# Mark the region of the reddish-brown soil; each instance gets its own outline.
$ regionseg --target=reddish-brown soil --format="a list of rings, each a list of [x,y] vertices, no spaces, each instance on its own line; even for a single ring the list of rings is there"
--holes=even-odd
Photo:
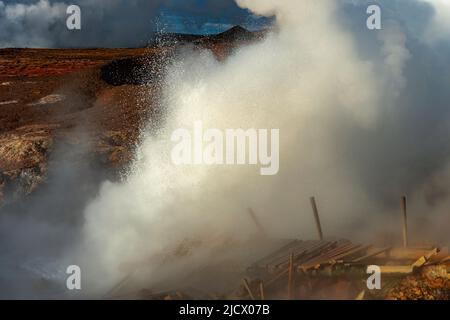
[[[147,48],[131,49],[34,49],[16,49],[2,49],[0,52],[0,81],[12,77],[18,77],[22,76],[27,77],[59,75],[82,70],[101,65],[114,60],[129,57],[135,57],[150,53],[156,49]]]
[[[44,180],[47,170],[47,161],[53,149],[61,144],[84,151],[90,155],[90,159],[114,167],[122,167],[130,158],[132,149],[138,137],[141,125],[154,104],[155,84],[112,86],[103,81],[100,76],[100,67],[117,58],[137,57],[151,53],[151,50],[133,49],[86,51],[77,50],[72,58],[67,50],[16,50],[0,50],[2,76],[0,82],[0,197],[9,184],[20,178],[25,170],[31,170],[38,181]],[[13,190],[26,194],[34,190],[39,183],[25,184],[25,190]],[[17,56],[11,53],[16,52]]]
[[[92,161],[99,164],[104,168],[116,173],[128,163],[132,156],[132,152],[138,140],[142,126],[158,114],[158,96],[161,85],[157,73],[177,44],[173,43],[162,47],[130,49],[0,49],[0,204],[9,194],[22,196],[31,193],[45,180],[48,172],[48,163],[56,149],[80,150],[75,157],[76,161]],[[235,45],[240,44],[248,34],[240,29],[214,37],[192,38],[190,42],[196,46],[210,48],[220,60],[225,58]]]

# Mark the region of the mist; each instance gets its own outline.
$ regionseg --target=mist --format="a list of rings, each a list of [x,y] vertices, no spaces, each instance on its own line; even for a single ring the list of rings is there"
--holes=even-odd
[[[36,195],[33,202],[24,205],[29,215],[14,217],[15,210],[2,217],[2,236],[18,257],[41,257],[46,270],[63,282],[65,265],[81,265],[83,279],[82,296],[99,298],[130,274],[134,276],[134,289],[182,286],[193,272],[207,265],[225,261],[239,261],[245,268],[267,244],[258,237],[258,230],[246,211],[252,207],[271,238],[317,239],[308,197],[316,196],[325,237],[346,237],[354,241],[400,244],[400,196],[407,195],[411,243],[435,242],[446,246],[449,242],[450,168],[449,135],[450,63],[449,26],[445,17],[449,9],[445,1],[436,0],[410,1],[379,1],[383,15],[383,30],[371,31],[366,28],[366,7],[372,1],[292,0],[237,0],[238,5],[256,15],[275,16],[274,28],[262,41],[237,48],[225,61],[219,61],[210,51],[183,47],[163,66],[165,75],[161,100],[162,118],[157,125],[153,122],[144,128],[133,161],[122,181],[110,181],[102,176],[94,178],[102,181],[100,188],[89,189],[65,206],[79,183],[98,170],[90,168],[78,170],[64,166],[54,168],[53,186]],[[191,128],[196,121],[201,121],[206,128],[280,129],[280,172],[274,176],[261,176],[256,166],[174,166],[170,157],[173,145],[170,138],[173,131],[180,128]],[[24,278],[10,292],[22,293],[29,288]],[[60,192],[68,180],[73,188]],[[48,208],[57,199],[58,205],[55,211]],[[59,207],[67,214],[58,216]]]
[[[410,7],[426,5],[430,13],[422,34],[412,37],[405,20],[411,19],[399,12],[385,20],[381,31],[365,31],[365,9],[355,21],[364,21],[355,29],[346,19],[350,11],[343,10],[350,1],[255,1],[237,0],[238,5],[259,15],[276,16],[275,30],[259,43],[239,48],[225,62],[220,62],[209,52],[185,48],[167,68],[162,104],[165,111],[164,121],[159,128],[147,128],[125,181],[118,183],[104,182],[98,198],[87,205],[79,260],[90,272],[90,289],[103,291],[137,268],[145,269],[148,286],[182,274],[210,261],[215,248],[231,242],[226,253],[238,252],[239,243],[256,235],[255,227],[246,214],[246,208],[253,207],[272,238],[315,238],[309,203],[309,196],[317,197],[326,235],[350,238],[363,241],[385,240],[394,242],[399,240],[399,198],[408,195],[412,229],[418,229],[413,241],[438,241],[448,243],[449,216],[445,208],[448,203],[448,146],[444,139],[450,127],[446,119],[448,95],[448,58],[434,49],[443,43],[427,37],[428,30],[439,21],[428,4],[412,2]],[[202,121],[206,128],[280,128],[280,172],[275,177],[261,177],[253,166],[174,166],[171,161],[171,133],[178,128],[190,128],[195,121]],[[190,241],[198,242],[191,255],[165,266],[164,262],[178,246]]]

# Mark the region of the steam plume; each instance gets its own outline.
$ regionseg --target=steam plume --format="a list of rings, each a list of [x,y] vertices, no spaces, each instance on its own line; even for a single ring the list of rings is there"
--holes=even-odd
[[[448,162],[448,153],[443,152],[440,136],[449,130],[448,122],[433,114],[433,110],[448,113],[443,107],[448,96],[440,83],[436,89],[426,85],[419,70],[436,70],[422,57],[432,55],[432,50],[407,37],[409,32],[399,20],[389,21],[383,31],[374,33],[374,50],[367,52],[357,40],[365,26],[352,30],[343,22],[341,2],[329,0],[300,1],[294,0],[237,0],[238,4],[256,14],[276,16],[277,30],[260,43],[243,47],[221,64],[210,52],[187,51],[168,68],[163,104],[166,111],[166,121],[157,132],[147,131],[126,181],[120,184],[105,183],[98,198],[87,207],[84,233],[87,250],[83,257],[95,257],[95,264],[102,272],[102,280],[109,284],[123,276],[123,266],[147,258],[145,265],[153,273],[150,282],[156,280],[160,259],[155,257],[186,239],[203,239],[205,251],[224,238],[241,239],[250,236],[254,227],[245,215],[245,208],[254,207],[273,236],[310,238],[314,236],[311,226],[308,197],[314,195],[319,198],[326,232],[335,235],[362,237],[378,229],[389,233],[396,218],[397,199],[404,193],[411,195],[411,205],[426,211],[435,223],[448,223],[448,217],[439,207],[428,204],[423,190],[436,178],[439,189],[448,190],[448,183],[437,178]],[[190,128],[197,119],[209,128],[280,128],[280,174],[274,177],[260,177],[254,167],[176,167],[170,162],[171,132],[179,128]],[[447,67],[440,75],[450,75]]]

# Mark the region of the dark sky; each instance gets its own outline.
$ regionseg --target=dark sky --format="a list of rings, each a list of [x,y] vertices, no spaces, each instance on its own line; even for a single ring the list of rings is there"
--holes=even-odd
[[[252,29],[258,28],[264,21],[237,6],[233,0],[0,0],[0,47],[129,47],[145,45],[152,37],[155,30],[163,30],[169,32],[196,33],[215,33],[224,31],[236,24],[240,24]],[[69,4],[75,4],[80,6],[82,11],[82,31],[68,31],[66,27],[66,9]]]
[[[267,25],[269,19],[264,19],[238,7],[234,0],[0,0],[0,47],[132,47],[146,45],[153,37],[156,30],[197,34],[222,32],[234,25],[240,24],[250,29],[257,29]],[[440,29],[430,29],[429,37],[438,34],[450,38],[450,31],[442,32],[442,25],[446,25],[446,30],[450,30],[450,1],[444,0],[338,0],[346,14],[343,20],[350,24],[355,20],[361,25],[367,17],[365,10],[369,4],[378,3],[383,7],[383,17],[388,19],[392,16],[399,17],[407,24],[408,30],[419,34],[423,31],[431,16],[436,15]],[[66,10],[69,4],[78,4],[82,10],[82,29],[78,31],[68,31],[66,27]]]

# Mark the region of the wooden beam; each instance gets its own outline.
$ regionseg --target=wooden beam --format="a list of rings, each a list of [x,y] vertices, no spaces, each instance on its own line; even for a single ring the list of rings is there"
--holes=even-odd
[[[431,256],[427,262],[427,264],[436,264],[440,263],[443,259],[447,257],[449,253],[448,247],[442,247],[444,248],[440,248],[438,253],[435,255]]]
[[[285,256],[285,252],[290,249],[300,245],[302,244],[302,241],[298,240],[293,240],[288,243],[288,244],[273,252],[253,264],[256,266],[260,266],[259,267],[263,266],[267,266],[270,262],[276,259],[280,259],[280,258]],[[284,258],[283,261],[285,260]]]
[[[320,241],[321,240],[323,240],[323,235],[320,220],[317,206],[316,202],[315,197],[311,197],[310,200],[311,205],[313,210],[316,226]]]
[[[421,257],[416,261],[412,264],[412,268],[414,269],[415,268],[419,268],[423,266],[427,261],[427,259],[423,256]]]
[[[259,288],[260,292],[260,296],[261,300],[265,300],[264,285],[263,281],[261,281],[260,284]]]
[[[401,203],[403,222],[403,246],[406,247],[408,246],[408,237],[407,218],[407,207],[406,196],[403,196],[401,199]]]
[[[355,300],[364,300],[365,294],[365,290],[361,291],[356,297]]]
[[[322,264],[327,264],[332,262],[333,258],[334,257],[350,250],[354,249],[356,247],[350,242],[339,245],[337,247],[327,251],[323,252],[321,252],[313,258],[307,261],[302,262],[301,266],[302,270],[306,271],[309,269],[318,267]]]
[[[289,269],[285,269],[273,278],[267,281],[266,282],[265,287],[266,285],[266,288],[270,285],[274,283],[289,272]]]
[[[409,274],[413,272],[413,267],[410,265],[383,265],[385,266],[380,266],[381,272],[383,274]]]
[[[255,298],[249,286],[248,280],[244,278],[243,281],[244,286],[251,299],[251,300],[255,300]]]
[[[438,248],[434,248],[434,249],[430,251],[425,255],[425,259],[428,261],[433,257],[437,255],[440,251]]]
[[[416,260],[422,256],[426,256],[430,251],[433,248],[427,249],[418,249],[414,247],[410,246],[406,248],[402,246],[398,247],[394,247],[390,252],[389,258],[393,260]]]
[[[334,256],[330,259],[330,262],[338,262],[342,260],[347,257],[351,256],[362,251],[367,251],[370,247],[371,249],[372,245],[368,245],[364,246],[360,245],[356,245],[355,247],[349,250],[342,253],[338,254]]]
[[[292,252],[290,255],[289,261],[289,265],[288,288],[288,299],[292,299],[293,295],[294,279],[294,255]]]
[[[389,250],[393,248],[390,246],[383,248],[375,251],[366,255],[353,260],[350,262],[355,263],[360,262],[368,258],[374,257]]]
[[[439,251],[438,248],[434,248],[433,250],[429,251],[426,255],[422,256],[418,259],[412,264],[412,268],[419,268],[425,265],[433,256],[437,255]]]

